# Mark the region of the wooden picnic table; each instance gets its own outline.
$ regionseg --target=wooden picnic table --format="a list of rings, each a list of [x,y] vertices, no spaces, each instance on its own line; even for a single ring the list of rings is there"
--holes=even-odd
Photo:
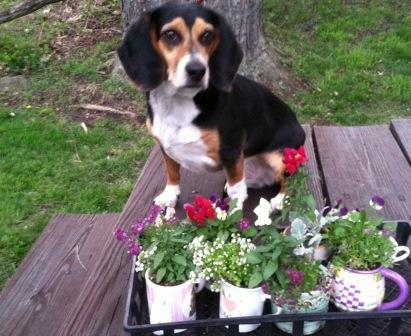
[[[0,294],[0,335],[50,336],[71,335],[79,336],[124,335],[122,328],[127,287],[130,272],[131,260],[123,246],[113,239],[112,232],[117,228],[128,229],[136,219],[147,213],[154,197],[161,192],[166,182],[164,166],[159,148],[154,147],[140,176],[121,214],[73,215],[57,215],[48,224],[26,257]],[[308,166],[311,173],[322,178],[311,177],[309,184],[319,208],[341,199],[348,208],[366,208],[370,197],[377,194],[385,199],[384,215],[389,219],[411,219],[411,120],[397,120],[388,125],[353,127],[325,126],[305,126],[307,136],[306,149],[309,160]],[[182,213],[181,204],[192,201],[196,192],[208,196],[212,193],[223,194],[224,178],[221,173],[209,174],[198,174],[182,170],[182,190],[177,212]],[[250,190],[245,210],[249,215],[261,196],[272,197],[277,193],[275,187],[262,190]]]

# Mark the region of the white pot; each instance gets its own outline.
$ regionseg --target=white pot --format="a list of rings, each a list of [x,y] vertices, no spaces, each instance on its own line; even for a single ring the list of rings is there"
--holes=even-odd
[[[271,299],[270,295],[264,293],[260,287],[252,289],[237,287],[221,279],[220,302],[219,317],[223,318],[251,316],[257,316],[262,315],[264,303],[265,299]],[[252,331],[258,328],[259,324],[239,324],[239,332],[243,333]]]
[[[189,280],[179,285],[173,286],[163,286],[152,282],[149,276],[149,271],[146,271],[145,275],[147,299],[149,308],[150,324],[166,323],[184,321],[196,320],[195,294],[196,290],[194,286],[194,283]],[[154,335],[163,335],[163,331],[155,331]],[[176,333],[184,331],[186,329],[178,329],[173,331]],[[199,286],[197,291],[201,290],[203,286]]]

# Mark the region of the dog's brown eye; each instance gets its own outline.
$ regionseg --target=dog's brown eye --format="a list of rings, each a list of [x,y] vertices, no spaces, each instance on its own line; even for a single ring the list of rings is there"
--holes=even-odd
[[[210,44],[210,41],[211,43],[213,37],[213,33],[211,31],[207,31],[205,32],[201,35],[200,40],[201,44],[206,45]]]
[[[178,34],[173,30],[166,30],[162,35],[168,43],[175,44],[179,42],[180,38]]]

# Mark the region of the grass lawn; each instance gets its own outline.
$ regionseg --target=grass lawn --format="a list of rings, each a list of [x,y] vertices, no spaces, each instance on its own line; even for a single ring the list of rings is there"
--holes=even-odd
[[[298,113],[301,119],[319,123],[335,123],[347,125],[368,124],[387,121],[398,116],[411,116],[411,1],[372,0],[366,1],[307,0],[303,1],[265,0],[265,27],[272,45],[287,55],[288,64],[299,77],[309,82],[311,89],[299,92],[295,98],[291,97],[289,101]]]
[[[0,76],[21,74],[30,80],[27,87],[0,96],[0,289],[13,272],[52,215],[59,212],[98,213],[121,210],[145,160],[152,142],[145,132],[141,117],[144,113],[143,97],[129,85],[111,76],[115,49],[121,38],[122,30],[117,1],[98,0],[94,2],[78,0],[54,5],[0,27]],[[304,122],[348,124],[352,125],[387,121],[396,116],[411,116],[411,1],[405,1],[343,1],[307,0],[303,1],[265,0],[265,27],[270,44],[283,53],[285,61],[297,76],[306,82],[309,88],[286,98]],[[138,118],[132,119],[84,110],[78,106],[86,103],[99,104],[137,113]],[[0,8],[12,2],[8,0],[0,3]],[[80,126],[83,121],[87,126],[87,132]]]

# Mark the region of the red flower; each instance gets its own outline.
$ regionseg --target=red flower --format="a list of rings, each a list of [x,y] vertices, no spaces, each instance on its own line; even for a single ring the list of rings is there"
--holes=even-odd
[[[291,148],[285,148],[283,154],[283,163],[284,163],[286,167],[286,171],[291,174],[294,174],[301,165],[307,161],[307,159],[304,147],[300,146],[298,150]]]
[[[199,195],[196,195],[194,205],[188,203],[183,206],[190,220],[194,221],[199,227],[204,227],[206,219],[215,219],[215,211],[212,205],[211,201]]]

